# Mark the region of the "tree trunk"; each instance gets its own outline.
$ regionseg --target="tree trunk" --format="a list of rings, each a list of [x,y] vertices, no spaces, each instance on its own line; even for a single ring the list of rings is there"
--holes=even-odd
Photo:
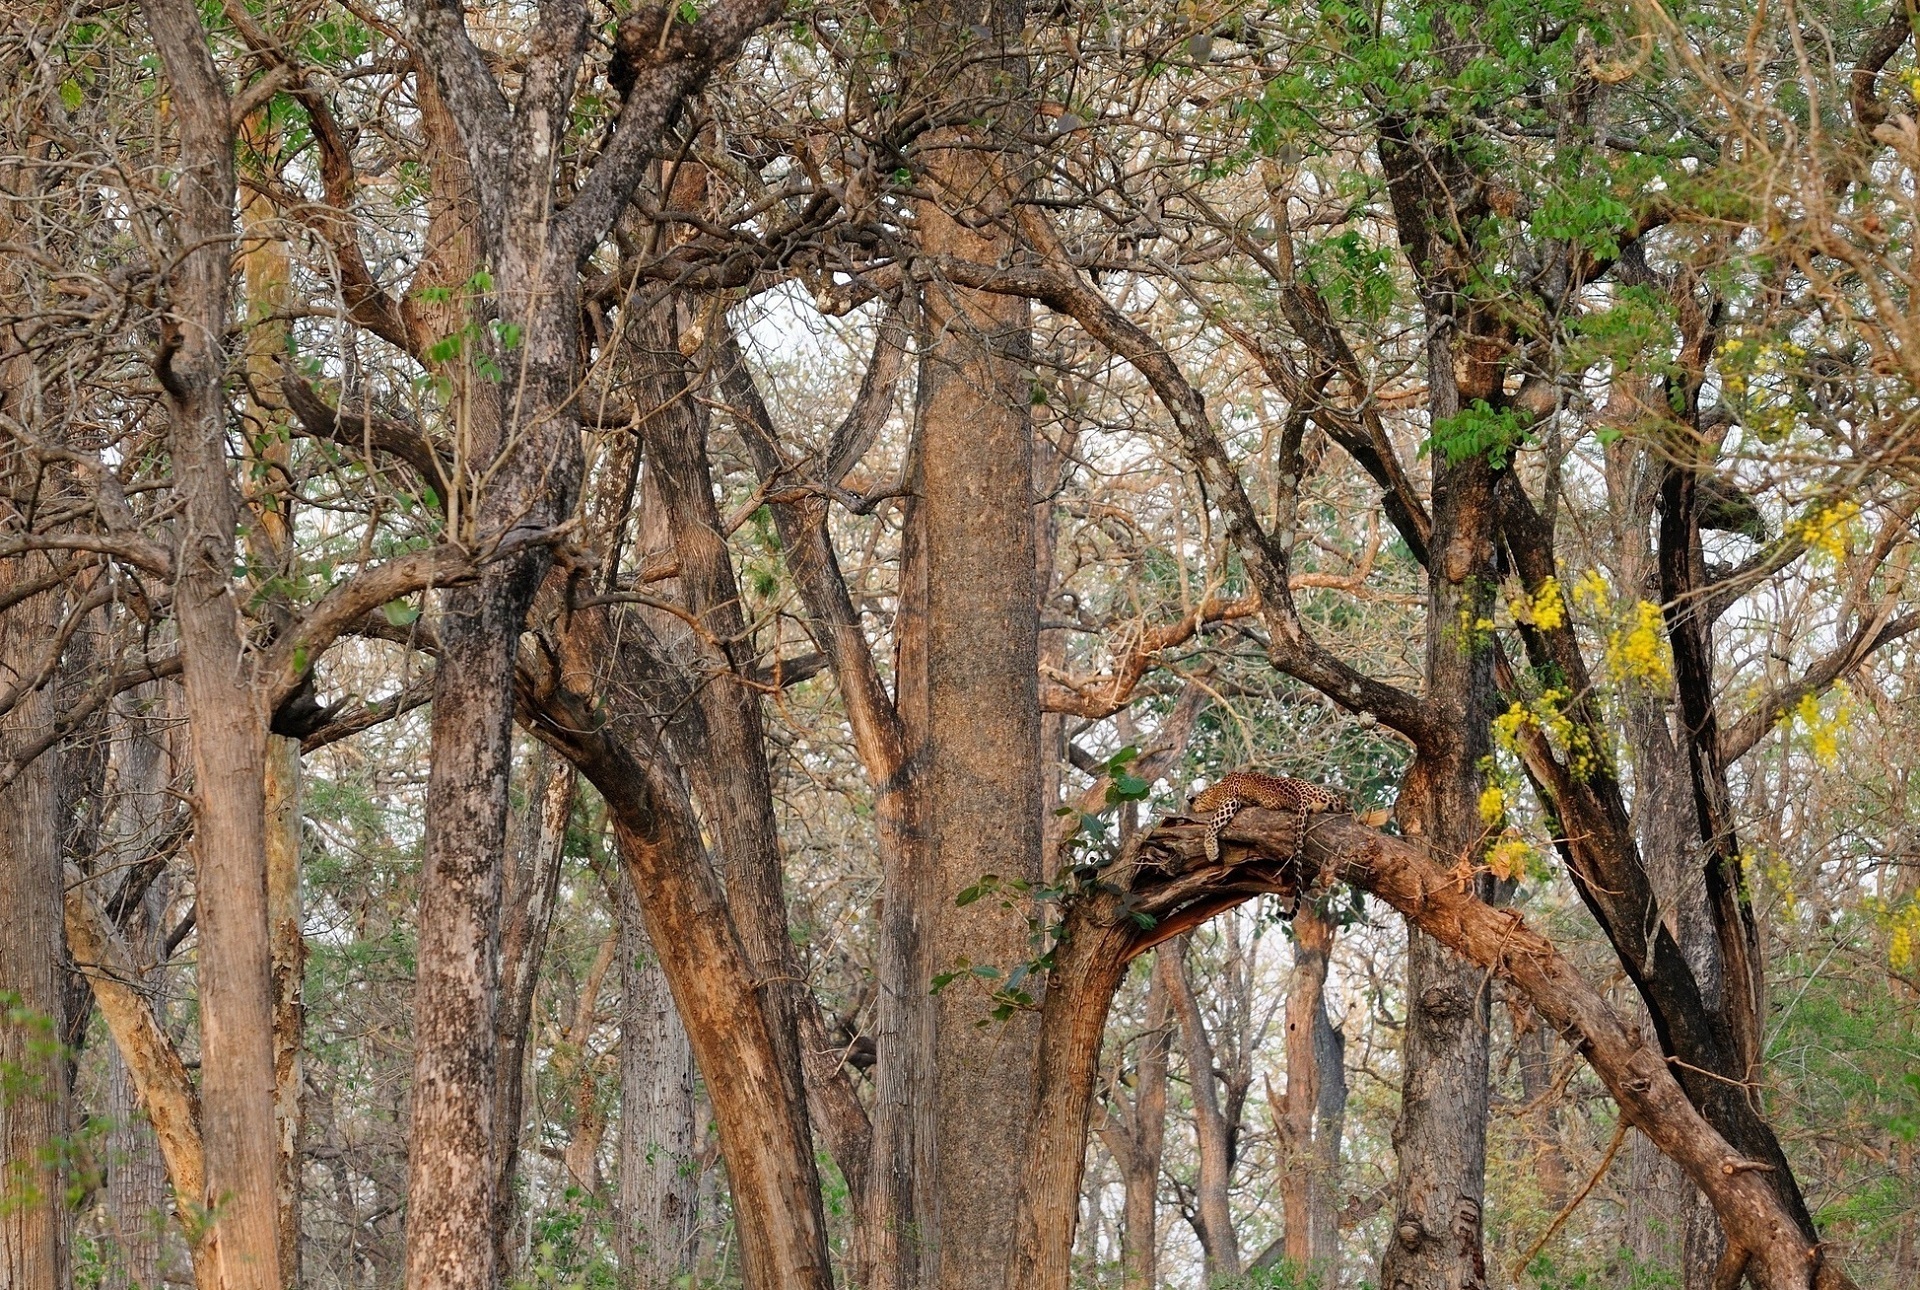
[[[1116,1122],[1106,1135],[1120,1170],[1123,1189],[1121,1242],[1123,1290],[1152,1290],[1158,1283],[1157,1199],[1167,1110],[1168,1062],[1174,1023],[1164,975],[1156,968],[1151,977],[1146,1010],[1148,1028],[1141,1037],[1131,1104],[1122,1108],[1120,1094],[1114,1094]]]
[[[169,1220],[166,1169],[154,1133],[140,1102],[137,1084],[117,1043],[108,1046],[106,1212],[112,1244],[106,1259],[103,1290],[144,1290],[158,1285]],[[145,703],[159,698],[163,687],[144,686],[129,701],[117,704],[112,778],[118,792],[107,832],[111,870],[129,873],[159,845],[158,826],[169,799],[163,796],[170,777],[166,752],[139,715]],[[171,877],[162,871],[122,920],[140,988],[156,989],[156,1003],[164,999],[165,970],[161,960]]]
[[[650,722],[623,703],[600,704],[594,691],[565,688],[600,676],[606,660],[624,657],[610,645],[604,616],[577,610],[540,660],[528,659],[520,688],[524,717],[551,745],[562,749],[605,798],[625,869],[644,910],[648,930],[713,1103],[740,1236],[741,1269],[749,1290],[829,1290],[831,1279],[813,1153],[799,1154],[798,1109],[788,1100],[787,1081],[778,1069],[752,974],[684,792],[652,741]],[[644,690],[644,680],[618,673],[610,692],[628,694]],[[535,662],[549,659],[551,669],[535,672]],[[653,755],[644,763],[635,748]]]
[[[1284,1253],[1295,1269],[1321,1277],[1328,1286],[1337,1284],[1339,1253],[1336,1201],[1339,1185],[1340,1142],[1347,1092],[1344,1064],[1344,1037],[1328,1020],[1324,993],[1335,929],[1333,922],[1312,908],[1302,908],[1292,923],[1295,956],[1289,982],[1286,1041],[1287,1085],[1276,1119],[1282,1150],[1280,1189],[1284,1218]]]
[[[1407,962],[1408,1015],[1402,1050],[1402,1106],[1394,1137],[1397,1160],[1396,1217],[1382,1261],[1383,1290],[1476,1290],[1485,1285],[1482,1220],[1488,1105],[1490,1000],[1484,972],[1410,926]],[[1454,463],[1435,460],[1425,690],[1447,733],[1418,753],[1397,806],[1403,826],[1444,866],[1477,864],[1488,832],[1478,809],[1494,705],[1493,644],[1481,623],[1490,621],[1494,590],[1492,470],[1483,456]],[[1436,418],[1458,414],[1462,397],[1453,380],[1453,348],[1444,331],[1436,331],[1429,347],[1430,412]],[[1479,895],[1491,896],[1490,880],[1483,872],[1470,881]]]
[[[520,1207],[515,1189],[523,1115],[524,1084],[531,1013],[556,899],[566,834],[576,791],[576,775],[571,764],[543,749],[534,762],[534,782],[540,793],[523,817],[515,864],[507,885],[501,957],[501,1001],[496,1028],[498,1149],[496,1154],[494,1235],[497,1265],[503,1278],[510,1274]]]
[[[807,988],[795,959],[784,893],[784,866],[777,830],[758,690],[748,681],[755,663],[739,589],[715,499],[707,454],[706,417],[692,395],[694,375],[679,359],[679,331],[671,316],[671,300],[629,331],[649,378],[640,383],[641,404],[652,410],[642,423],[647,475],[664,507],[678,566],[678,581],[684,601],[703,628],[695,642],[694,708],[680,709],[690,720],[668,721],[667,733],[716,837],[734,921],[752,963],[779,1070],[788,1082],[788,1100],[796,1109],[796,1155],[810,1161],[813,1155],[798,1034],[799,995]]]
[[[966,965],[995,968],[1001,987],[1034,955],[1024,896],[1005,888],[961,908],[956,897],[989,876],[1009,884],[1040,879],[1043,836],[1039,796],[1038,607],[1033,516],[1028,303],[935,281],[921,295],[927,342],[919,369],[917,416],[922,474],[915,514],[924,556],[926,796],[932,879],[919,892],[935,972]],[[991,1284],[1001,1277],[1010,1248],[1030,1109],[1037,1016],[1019,1009],[997,1023],[981,977],[959,977],[936,1000],[934,1231],[935,1284],[947,1290]],[[1014,252],[1005,221],[1013,182],[999,163],[1008,145],[992,125],[935,130],[919,144],[935,199],[920,203],[917,214],[922,253],[997,264]],[[994,118],[1024,79],[1017,5],[966,0],[929,6],[910,22],[910,76],[947,102],[968,101],[967,115]],[[978,53],[983,41],[1000,56],[968,61],[956,78],[952,58]]]
[[[509,572],[488,575],[478,586],[449,592],[439,626],[441,653],[436,672],[418,933],[413,1027],[415,1050],[409,1150],[406,1281],[411,1290],[489,1286],[495,1274],[493,1228],[498,1148],[495,1123],[499,924],[509,773],[512,654],[531,592]]]
[[[264,803],[267,820],[266,848],[267,898],[272,966],[278,1187],[276,1193],[283,1286],[291,1288],[301,1285],[299,1250],[300,1243],[302,1096],[302,1041],[305,1015],[303,982],[306,952],[302,924],[299,860],[302,834],[300,740],[270,734],[265,757]]]
[[[60,1043],[66,1011],[59,800],[60,754],[55,750],[42,754],[0,792],[0,968],[0,1069],[8,1082],[0,1101],[0,1142],[6,1167],[0,1174],[0,1282],[20,1290],[65,1290],[69,1277],[70,1210],[65,1202],[64,1154],[69,1127],[67,1063]],[[32,681],[48,641],[57,634],[62,604],[60,593],[51,590],[21,601],[0,615],[0,695]],[[41,737],[55,720],[53,685],[26,694],[0,721],[0,755]],[[43,557],[31,556],[0,562],[0,594],[42,573]],[[0,485],[24,484],[31,489],[37,473],[0,457]],[[32,497],[16,497],[11,486],[6,492],[22,514],[34,511]]]
[[[643,912],[630,884],[623,882],[619,902],[622,993],[616,1239],[623,1290],[660,1290],[678,1283],[693,1271],[694,1237],[698,1222],[694,1092],[695,1072],[689,1040],[673,1004],[664,973],[646,935]]]
[[[181,146],[172,235],[177,253],[166,285],[169,311],[155,365],[169,411],[171,460],[183,510],[174,591],[194,767],[199,1002],[201,1006],[201,1131],[205,1152],[205,1207],[212,1216],[208,1247],[215,1283],[229,1290],[268,1290],[280,1283],[271,955],[266,898],[263,778],[267,716],[252,685],[231,584],[238,513],[226,455],[227,403],[224,389],[234,205],[234,134],[227,91],[213,63],[197,12],[186,0],[149,0],[144,12],[169,80]]]
[[[1228,1122],[1220,1107],[1214,1069],[1214,1054],[1185,963],[1189,937],[1182,937],[1157,958],[1155,970],[1162,975],[1179,1028],[1191,1091],[1200,1166],[1196,1190],[1196,1228],[1202,1244],[1207,1283],[1241,1275],[1238,1241],[1229,1206],[1232,1149]]]

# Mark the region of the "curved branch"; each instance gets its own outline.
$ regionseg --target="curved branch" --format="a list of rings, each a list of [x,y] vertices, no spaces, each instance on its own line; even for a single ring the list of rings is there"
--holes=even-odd
[[[1291,899],[1336,880],[1368,891],[1456,953],[1512,984],[1584,1057],[1632,1122],[1705,1193],[1758,1286],[1850,1288],[1844,1272],[1802,1236],[1797,1222],[1761,1169],[1742,1157],[1693,1105],[1659,1050],[1637,1036],[1549,939],[1532,930],[1516,910],[1489,905],[1454,873],[1405,840],[1376,832],[1344,813],[1303,817],[1248,808],[1224,831],[1221,861],[1204,860],[1204,824],[1176,817],[1162,822],[1067,906],[1046,997],[1038,1089],[1009,1283],[1021,1290],[1062,1290],[1067,1285],[1084,1145],[1099,1053],[1099,1033],[1126,961],[1164,938],[1167,927],[1265,893]]]

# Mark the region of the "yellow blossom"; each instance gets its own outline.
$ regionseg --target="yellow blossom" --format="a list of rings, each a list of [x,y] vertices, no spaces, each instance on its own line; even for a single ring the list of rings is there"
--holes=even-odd
[[[1510,830],[1487,852],[1487,867],[1496,878],[1509,881],[1519,878],[1532,870],[1534,856],[1532,847],[1516,832]]]
[[[1550,576],[1543,581],[1532,600],[1531,609],[1534,625],[1542,631],[1552,631],[1562,626],[1565,621],[1566,608],[1557,579]]]
[[[1618,677],[1650,687],[1663,686],[1671,680],[1671,660],[1663,630],[1664,620],[1660,606],[1644,599],[1636,603],[1630,622],[1613,631],[1609,637],[1607,655],[1610,666]]]
[[[1790,531],[1816,553],[1837,561],[1846,555],[1850,539],[1850,523],[1860,512],[1859,504],[1847,499],[1830,502],[1790,526]]]
[[[1478,800],[1478,812],[1483,822],[1489,825],[1497,824],[1505,815],[1507,803],[1505,791],[1498,785],[1489,785],[1481,794]]]

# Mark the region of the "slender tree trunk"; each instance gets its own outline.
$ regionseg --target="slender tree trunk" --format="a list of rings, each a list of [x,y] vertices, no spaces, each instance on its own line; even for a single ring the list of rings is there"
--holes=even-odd
[[[619,902],[622,993],[616,1239],[623,1290],[655,1290],[674,1285],[693,1271],[699,1173],[695,1155],[695,1071],[690,1044],[673,1003],[664,973],[648,939],[640,906],[630,884],[623,883]]]
[[[1166,1123],[1169,1055],[1174,1024],[1165,978],[1156,967],[1149,987],[1146,1032],[1142,1037],[1132,1101],[1118,1135],[1124,1137],[1124,1150],[1114,1152],[1121,1169],[1124,1200],[1121,1238],[1123,1287],[1127,1290],[1154,1290],[1158,1283],[1158,1246],[1157,1199]]]
[[[136,1082],[117,1043],[108,1046],[106,1211],[112,1242],[103,1279],[104,1290],[143,1290],[158,1286],[169,1218],[166,1169],[153,1130],[139,1101]],[[115,871],[128,872],[158,844],[157,827],[170,800],[163,795],[169,778],[166,751],[145,727],[141,712],[144,704],[162,697],[162,686],[145,686],[117,706],[112,778],[118,792],[108,830],[109,860]],[[138,904],[123,921],[142,987],[153,990],[158,1018],[164,1026],[165,968],[159,961],[163,948],[170,879],[164,871],[150,883]]]
[[[494,1234],[497,1264],[503,1278],[510,1274],[520,1214],[516,1189],[530,1020],[555,903],[566,835],[576,790],[576,775],[571,764],[543,749],[535,761],[533,779],[539,793],[524,815],[515,864],[507,885],[501,957],[501,1002],[496,1031],[498,1152],[496,1158]]]
[[[1339,1254],[1336,1200],[1339,1184],[1340,1141],[1347,1093],[1344,1066],[1344,1036],[1330,1024],[1325,1007],[1325,986],[1335,931],[1333,922],[1312,908],[1302,908],[1293,921],[1294,961],[1289,980],[1286,1040],[1287,1085],[1277,1120],[1282,1149],[1280,1189],[1284,1218],[1284,1252],[1295,1268],[1321,1276],[1329,1286],[1337,1282]]]
[[[1207,1282],[1241,1275],[1241,1263],[1237,1233],[1232,1221],[1229,1198],[1232,1148],[1228,1122],[1219,1102],[1213,1050],[1185,962],[1189,938],[1183,937],[1157,958],[1156,969],[1163,977],[1179,1027],[1192,1096],[1200,1172],[1196,1187],[1196,1228],[1202,1244]]]

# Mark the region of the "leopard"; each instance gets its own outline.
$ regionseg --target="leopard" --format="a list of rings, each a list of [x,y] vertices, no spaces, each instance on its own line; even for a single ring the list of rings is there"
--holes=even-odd
[[[1210,863],[1218,861],[1221,833],[1243,807],[1250,806],[1304,816],[1311,813],[1343,813],[1351,810],[1348,799],[1341,794],[1316,784],[1286,776],[1275,776],[1249,771],[1233,771],[1190,799],[1190,809],[1206,819],[1205,854]]]

